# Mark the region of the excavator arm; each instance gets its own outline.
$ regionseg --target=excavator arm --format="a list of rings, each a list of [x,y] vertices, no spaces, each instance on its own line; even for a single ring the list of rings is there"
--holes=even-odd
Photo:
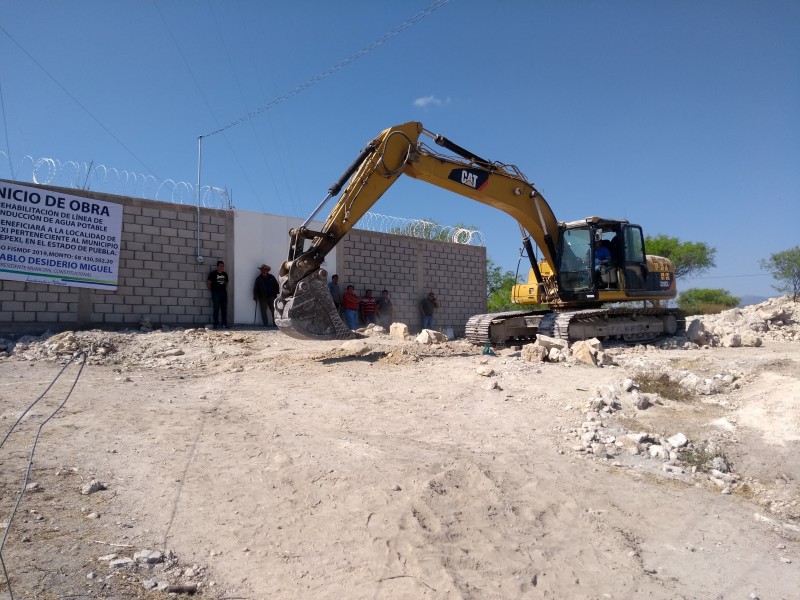
[[[470,198],[503,211],[518,221],[543,302],[557,300],[555,246],[558,233],[558,223],[548,203],[515,167],[485,160],[442,137],[426,131],[420,122],[409,122],[385,130],[369,143],[343,175],[329,190],[325,199],[300,227],[291,230],[288,259],[282,264],[279,275],[281,290],[275,304],[276,323],[284,333],[302,339],[348,339],[354,335],[339,316],[327,287],[327,274],[321,266],[326,256],[400,176],[404,174]],[[320,231],[307,227],[328,201],[347,184]],[[418,140],[423,134],[459,157],[441,155],[434,152]],[[536,243],[548,268],[546,273],[541,272],[532,252],[530,237]]]

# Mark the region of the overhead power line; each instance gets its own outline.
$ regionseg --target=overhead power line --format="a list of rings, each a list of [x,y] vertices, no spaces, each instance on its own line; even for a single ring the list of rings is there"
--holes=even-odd
[[[7,31],[0,25],[0,30],[32,61],[71,99],[87,114],[110,136],[150,173],[157,178],[160,179],[150,167],[146,164],[95,116],[52,75]]]
[[[370,44],[317,75],[311,79],[273,100],[267,104],[224,126],[199,137],[209,137],[226,130],[246,121],[263,112],[283,102],[318,83],[386,42],[425,17],[446,4],[450,0],[437,0],[429,6],[382,36]]]
[[[772,276],[768,273],[758,273],[756,274],[742,274],[730,275],[708,276],[702,276],[688,277],[688,279],[696,280],[707,279],[719,279],[736,278],[757,277],[761,277]]]

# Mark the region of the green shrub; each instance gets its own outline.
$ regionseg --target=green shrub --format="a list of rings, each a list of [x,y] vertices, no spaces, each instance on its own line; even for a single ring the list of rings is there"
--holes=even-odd
[[[673,380],[665,373],[658,375],[644,373],[636,376],[635,379],[641,392],[656,394],[663,398],[681,402],[687,402],[692,400],[693,396],[690,392]]]
[[[740,299],[730,294],[727,290],[719,289],[690,289],[681,293],[677,301],[679,307],[686,315],[707,314],[715,314],[738,306]]]

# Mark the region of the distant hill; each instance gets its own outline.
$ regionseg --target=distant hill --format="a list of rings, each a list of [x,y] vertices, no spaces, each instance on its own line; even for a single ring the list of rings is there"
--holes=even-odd
[[[744,307],[751,305],[759,304],[764,302],[770,298],[768,297],[752,295],[740,296],[739,308]]]

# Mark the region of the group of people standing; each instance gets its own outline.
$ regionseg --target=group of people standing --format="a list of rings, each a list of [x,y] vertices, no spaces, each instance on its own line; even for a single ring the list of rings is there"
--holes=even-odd
[[[347,285],[344,294],[339,286],[339,277],[335,273],[328,285],[333,300],[337,310],[341,311],[346,323],[350,329],[356,330],[359,325],[359,319],[365,326],[371,323],[380,325],[388,329],[392,322],[393,316],[393,307],[388,290],[383,290],[378,298],[373,297],[371,288],[366,290],[364,297],[359,297],[355,292],[354,285]]]
[[[359,328],[359,322],[366,326],[372,323],[380,325],[388,329],[393,321],[393,306],[387,289],[382,290],[380,297],[374,298],[372,289],[366,289],[362,298],[358,296],[353,285],[348,285],[343,293],[339,285],[339,276],[335,273],[328,284],[335,306],[342,314],[346,323],[351,330]],[[439,304],[434,293],[430,292],[427,296],[420,301],[419,306],[423,329],[431,329],[433,325],[433,318],[435,311],[439,308]]]
[[[230,280],[225,268],[224,262],[220,260],[216,264],[216,268],[209,273],[206,284],[211,293],[213,309],[213,329],[229,328],[227,319],[228,307],[228,299],[227,290]],[[253,290],[253,299],[260,309],[261,320],[264,327],[269,327],[269,320],[267,314],[269,312],[273,326],[275,325],[274,314],[274,304],[279,292],[279,285],[277,279],[270,273],[271,269],[270,265],[262,264],[259,268],[260,273],[255,280]]]
[[[348,285],[343,293],[339,285],[339,276],[334,273],[328,285],[336,309],[341,312],[349,328],[353,330],[358,329],[360,321],[364,325],[377,324],[389,329],[393,319],[393,306],[387,289],[382,290],[380,297],[373,297],[372,289],[366,289],[363,297],[358,296],[353,285]],[[274,303],[280,291],[278,280],[271,274],[271,266],[262,263],[253,286],[253,300],[257,302],[263,326],[275,326]],[[213,308],[213,328],[229,328],[227,320],[227,289],[230,279],[224,268],[224,261],[218,261],[215,269],[210,272],[207,278],[206,285],[211,292]],[[433,291],[419,302],[419,309],[423,329],[432,329],[435,311],[439,308],[439,303]]]

